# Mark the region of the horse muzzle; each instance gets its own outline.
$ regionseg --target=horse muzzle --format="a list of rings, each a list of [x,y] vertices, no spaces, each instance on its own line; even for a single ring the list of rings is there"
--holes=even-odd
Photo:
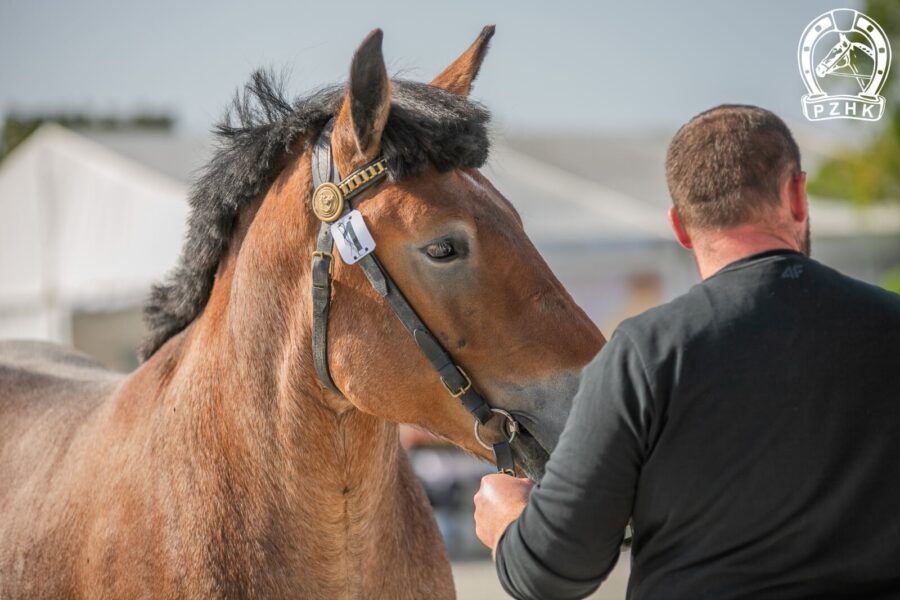
[[[563,430],[579,385],[580,375],[575,372],[567,371],[549,379],[529,384],[505,384],[492,391],[491,397],[496,399],[496,405],[505,409],[514,417],[518,425],[518,431],[511,444],[517,468],[535,482],[539,482],[544,474],[545,466],[558,442]]]

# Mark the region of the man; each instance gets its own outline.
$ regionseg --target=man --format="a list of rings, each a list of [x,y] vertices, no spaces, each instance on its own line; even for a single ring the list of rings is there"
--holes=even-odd
[[[615,565],[626,524],[631,520],[634,532],[629,598],[900,597],[900,296],[849,278],[809,258],[809,218],[798,147],[787,127],[776,115],[757,107],[727,105],[697,115],[675,135],[667,152],[666,175],[674,205],[668,214],[678,242],[693,251],[703,281],[681,297],[624,322],[586,370],[570,418],[539,486],[501,474],[486,477],[475,500],[478,537],[494,550],[498,573],[505,590],[519,598],[582,598],[594,590]]]

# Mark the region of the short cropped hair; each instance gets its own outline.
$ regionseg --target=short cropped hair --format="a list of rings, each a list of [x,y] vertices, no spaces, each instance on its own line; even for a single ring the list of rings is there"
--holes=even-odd
[[[778,205],[779,188],[785,177],[799,173],[801,164],[799,148],[786,124],[772,112],[758,107],[746,105],[720,105],[696,116],[679,129],[669,145],[666,160],[666,179],[675,208],[685,227],[701,229],[730,228],[764,217],[766,209]]]

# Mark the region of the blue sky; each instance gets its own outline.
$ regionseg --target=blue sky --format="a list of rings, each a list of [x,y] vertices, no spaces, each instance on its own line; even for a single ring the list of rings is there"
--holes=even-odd
[[[345,78],[353,50],[369,30],[377,26],[385,30],[385,54],[390,72],[428,81],[472,41],[484,24],[495,23],[498,31],[473,95],[488,105],[504,129],[611,131],[671,129],[703,109],[722,102],[754,103],[770,108],[790,120],[801,120],[800,97],[804,91],[797,71],[796,53],[798,38],[808,22],[828,9],[859,6],[845,0],[750,1],[534,2],[503,0],[459,0],[441,3],[408,0],[352,1],[173,1],[3,0],[0,4],[0,112],[68,109],[125,113],[147,108],[174,112],[184,130],[204,131],[217,119],[231,95],[257,65],[288,70],[291,90],[296,93]]]

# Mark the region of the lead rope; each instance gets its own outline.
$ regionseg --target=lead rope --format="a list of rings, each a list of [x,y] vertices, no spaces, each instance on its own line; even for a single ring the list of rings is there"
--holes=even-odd
[[[331,224],[348,214],[352,209],[349,200],[382,180],[387,174],[385,159],[377,159],[341,180],[331,151],[330,136],[333,126],[333,118],[323,129],[316,141],[312,153],[312,171],[314,188],[313,210],[321,222],[311,267],[313,316],[312,341],[314,364],[321,381],[335,394],[342,396],[331,376],[328,365],[327,332],[334,259]],[[359,259],[358,263],[372,286],[386,302],[410,334],[420,350],[430,362],[448,393],[461,401],[474,418],[475,437],[482,446],[493,451],[498,472],[516,476],[511,444],[518,432],[518,423],[510,413],[501,409],[491,408],[473,385],[471,379],[434,337],[372,252]],[[504,439],[490,445],[482,440],[478,427],[487,423],[496,413],[505,419],[501,429]]]

